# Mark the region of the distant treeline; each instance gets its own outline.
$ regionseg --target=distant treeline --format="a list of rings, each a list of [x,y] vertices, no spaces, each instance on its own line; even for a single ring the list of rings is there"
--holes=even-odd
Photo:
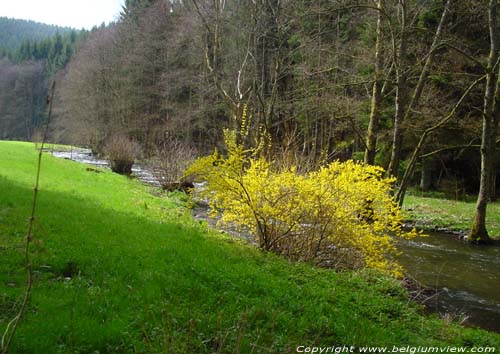
[[[53,74],[58,70],[65,67],[71,58],[77,42],[88,32],[82,31],[78,32],[73,30],[63,34],[57,33],[51,37],[39,41],[27,39],[21,42],[20,46],[13,50],[0,49],[0,58],[7,58],[8,60],[17,64],[28,61],[46,61],[48,71]]]
[[[0,139],[15,139],[30,140],[37,127],[45,120],[45,101],[49,82],[59,71],[63,69],[72,57],[80,41],[85,38],[88,32],[41,24],[31,21],[17,20],[0,18],[0,28],[6,29],[0,33]]]
[[[5,17],[0,17],[0,48],[15,50],[25,41],[41,41],[55,35],[56,33],[63,34],[73,31],[71,28],[45,24],[29,20],[12,19]]]

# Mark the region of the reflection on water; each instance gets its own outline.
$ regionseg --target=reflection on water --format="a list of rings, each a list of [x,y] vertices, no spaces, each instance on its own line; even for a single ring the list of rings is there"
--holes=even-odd
[[[465,324],[481,327],[500,332],[500,247],[494,246],[474,246],[458,240],[448,234],[431,234],[431,235],[410,241],[403,241],[398,246],[402,253],[399,260],[406,269],[407,273],[425,286],[436,288],[436,293],[426,301],[426,306],[430,309],[445,314],[466,318]]]

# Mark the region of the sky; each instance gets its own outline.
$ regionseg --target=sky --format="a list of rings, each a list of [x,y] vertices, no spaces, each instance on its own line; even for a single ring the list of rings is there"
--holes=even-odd
[[[0,17],[7,17],[11,18],[32,20],[38,22],[55,25],[72,27],[78,29],[84,28],[89,30],[95,25],[99,25],[103,22],[108,23],[117,19],[125,0],[0,0]]]

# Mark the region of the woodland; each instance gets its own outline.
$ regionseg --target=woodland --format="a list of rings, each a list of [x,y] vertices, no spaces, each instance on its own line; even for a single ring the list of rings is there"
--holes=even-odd
[[[353,159],[380,166],[397,179],[394,190],[396,198],[401,204],[409,187],[435,191],[460,198],[479,195],[470,241],[481,242],[490,240],[485,225],[486,204],[496,198],[497,144],[499,87],[499,26],[497,1],[463,0],[412,0],[386,1],[337,0],[173,1],[127,0],[118,22],[86,32],[62,32],[45,40],[27,39],[16,49],[4,42],[3,58],[0,63],[0,103],[1,138],[30,140],[44,121],[44,103],[50,81],[56,79],[57,87],[50,135],[53,141],[88,146],[98,153],[118,134],[139,144],[144,159],[170,149],[202,155],[224,146],[223,128],[248,132],[240,140],[245,147],[253,147],[265,143],[265,154],[279,166],[297,166],[305,173],[332,161]]]

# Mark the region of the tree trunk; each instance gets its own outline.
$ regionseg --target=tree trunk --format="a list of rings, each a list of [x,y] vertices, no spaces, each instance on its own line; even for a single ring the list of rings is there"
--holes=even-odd
[[[433,41],[412,96],[410,101],[403,114],[401,105],[405,102],[404,89],[406,89],[406,81],[402,81],[397,84],[402,85],[398,88],[404,90],[399,92],[399,94],[403,94],[396,103],[400,105],[398,113],[398,106],[396,111],[393,135],[393,144],[391,154],[391,161],[388,169],[393,176],[396,176],[398,170],[401,157],[401,149],[403,142],[403,132],[402,125],[404,121],[408,120],[414,110],[418,104],[423,92],[423,89],[429,75],[430,67],[433,61],[435,52],[439,45],[444,26],[450,10],[452,0],[447,0],[444,7],[438,26],[434,35]],[[405,42],[405,38],[403,35],[401,40]],[[403,45],[403,55],[406,48]]]
[[[496,185],[496,179],[497,175],[496,170],[496,163],[495,163],[494,163],[492,168],[491,175],[490,188],[489,199],[492,203],[493,202],[497,200]],[[495,156],[491,159],[495,162],[496,160],[496,156]]]
[[[393,133],[393,138],[390,163],[387,171],[390,176],[398,177],[398,172],[400,160],[402,142],[403,138],[402,125],[404,118],[405,111],[408,100],[407,80],[403,61],[406,56],[407,43],[406,38],[406,19],[407,13],[405,0],[400,0],[401,14],[401,24],[400,41],[396,61],[396,86],[395,111]]]
[[[377,7],[376,43],[375,46],[375,71],[371,103],[371,107],[369,123],[367,134],[367,141],[364,158],[364,162],[368,164],[374,164],[376,152],[376,142],[378,130],[378,124],[380,113],[380,105],[382,96],[381,92],[382,88],[382,84],[381,80],[382,76],[382,57],[381,53],[382,31],[381,27],[382,25],[382,0],[378,0]]]
[[[431,161],[427,158],[422,158],[421,161],[421,170],[420,189],[423,191],[427,191],[430,189],[432,182],[432,165]]]
[[[421,72],[416,86],[410,101],[406,109],[405,113],[400,122],[399,127],[401,127],[401,124],[410,117],[413,110],[418,104],[422,94],[425,83],[428,77],[435,51],[439,45],[443,28],[449,13],[452,0],[447,0],[444,7],[438,26],[434,35],[433,42],[429,51],[428,55]],[[396,195],[396,199],[401,206],[403,203],[405,194],[409,184],[409,181],[413,174],[414,164],[415,164],[419,153],[428,135],[443,124],[439,123],[424,132],[418,144],[415,148],[414,153],[407,168],[404,173],[401,183]],[[393,143],[393,150],[391,154],[391,158],[390,169],[397,172],[399,167],[401,147],[403,140],[403,133],[401,129],[396,140],[395,140],[399,145],[395,147]],[[443,118],[445,122],[451,115]],[[392,161],[392,156],[394,156],[394,161]]]
[[[486,73],[487,77],[482,118],[483,119],[481,149],[480,147],[481,160],[480,186],[472,228],[468,236],[468,240],[473,243],[488,243],[491,241],[486,228],[486,214],[487,206],[490,195],[492,177],[491,177],[494,164],[496,129],[497,120],[494,116],[496,109],[495,95],[497,94],[499,84],[495,66],[499,58],[498,28],[497,13],[497,0],[490,0],[488,12],[490,40],[490,51]]]

